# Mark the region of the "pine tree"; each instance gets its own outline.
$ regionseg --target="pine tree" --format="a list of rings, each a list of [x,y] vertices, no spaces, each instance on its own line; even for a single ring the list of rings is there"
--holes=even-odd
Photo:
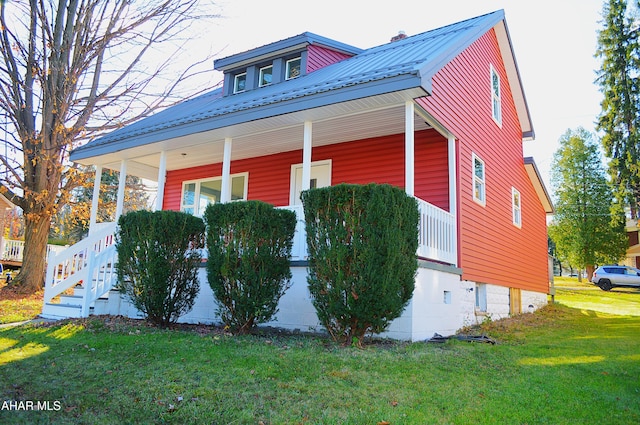
[[[560,139],[561,146],[554,156],[552,167],[552,184],[556,197],[556,210],[553,221],[549,228],[549,233],[556,245],[556,249],[562,258],[566,258],[570,264],[581,269],[586,268],[590,279],[594,265],[615,262],[624,256],[627,242],[624,230],[624,215],[618,203],[613,202],[614,196],[607,180],[605,168],[602,163],[598,146],[591,133],[581,128],[574,131],[569,130]]]
[[[602,141],[606,156],[610,159],[609,171],[615,186],[615,192],[619,202],[630,205],[633,218],[639,218],[638,206],[640,205],[640,109],[640,83],[637,76],[640,71],[640,48],[637,21],[629,11],[626,0],[608,0],[603,9],[604,28],[599,32],[596,56],[602,59],[602,63],[597,80],[603,94],[602,111],[598,119],[598,130],[603,133]]]

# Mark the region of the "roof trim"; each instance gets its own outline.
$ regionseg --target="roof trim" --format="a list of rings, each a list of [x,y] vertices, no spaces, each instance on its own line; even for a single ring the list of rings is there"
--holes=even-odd
[[[524,157],[524,163],[525,169],[534,188],[547,214],[554,214],[554,209],[553,204],[542,179],[538,169],[533,158],[531,157]]]

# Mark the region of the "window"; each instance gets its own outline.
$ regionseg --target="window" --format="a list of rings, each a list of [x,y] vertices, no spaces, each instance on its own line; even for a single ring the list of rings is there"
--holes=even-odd
[[[240,73],[242,74],[237,74],[234,79],[234,88],[233,92],[236,93],[242,92],[246,90],[247,74],[245,73]]]
[[[495,69],[491,65],[491,82],[492,104],[492,116],[495,122],[501,125],[501,119],[502,121],[501,112],[501,93],[500,78],[498,74]]]
[[[202,216],[207,205],[219,202],[221,197],[222,180],[221,176],[216,178],[187,182],[183,183],[181,203],[181,211],[189,213],[198,216]],[[231,176],[231,201],[242,200],[246,200],[248,175],[246,173]]]
[[[286,70],[285,77],[288,81],[288,79],[292,79],[298,77],[301,73],[301,58],[300,57],[286,61]]]
[[[261,68],[259,72],[259,87],[265,86],[271,84],[273,80],[272,78],[273,76],[273,66],[268,66]]]
[[[484,162],[480,158],[473,154],[473,199],[480,204],[485,205],[486,203],[485,178],[485,166]]]
[[[521,204],[521,197],[519,191],[512,187],[512,204],[513,220],[513,224],[518,227],[522,227]]]
[[[476,284],[475,299],[475,307],[477,311],[483,312],[487,312],[487,295],[486,284],[481,284]]]

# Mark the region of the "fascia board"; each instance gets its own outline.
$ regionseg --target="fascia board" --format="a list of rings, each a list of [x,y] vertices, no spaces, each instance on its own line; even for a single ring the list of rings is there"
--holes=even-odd
[[[70,160],[79,162],[85,159],[111,153],[198,133],[215,130],[248,122],[311,109],[389,93],[419,88],[421,81],[418,75],[412,74],[404,74],[398,76],[356,85],[336,90],[330,90],[250,109],[235,112],[198,121],[187,123],[172,127],[96,146],[86,146],[79,151],[71,151]]]

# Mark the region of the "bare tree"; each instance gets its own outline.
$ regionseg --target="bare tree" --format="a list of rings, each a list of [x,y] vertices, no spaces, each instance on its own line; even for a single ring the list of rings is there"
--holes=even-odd
[[[181,63],[177,57],[187,39],[185,30],[198,19],[217,17],[203,13],[198,0],[16,0],[0,2],[0,41],[2,59],[0,63],[0,110],[5,120],[5,153],[0,152],[0,164],[7,170],[0,173],[0,189],[6,197],[23,210],[26,228],[23,266],[14,283],[22,292],[31,292],[41,288],[44,280],[46,246],[51,217],[67,201],[70,190],[79,183],[80,173],[66,160],[69,150],[104,132],[136,120],[163,106],[169,105],[188,79],[200,73],[198,65],[208,62],[211,56],[195,62],[192,57],[182,61],[187,67],[177,71],[174,66]]]

